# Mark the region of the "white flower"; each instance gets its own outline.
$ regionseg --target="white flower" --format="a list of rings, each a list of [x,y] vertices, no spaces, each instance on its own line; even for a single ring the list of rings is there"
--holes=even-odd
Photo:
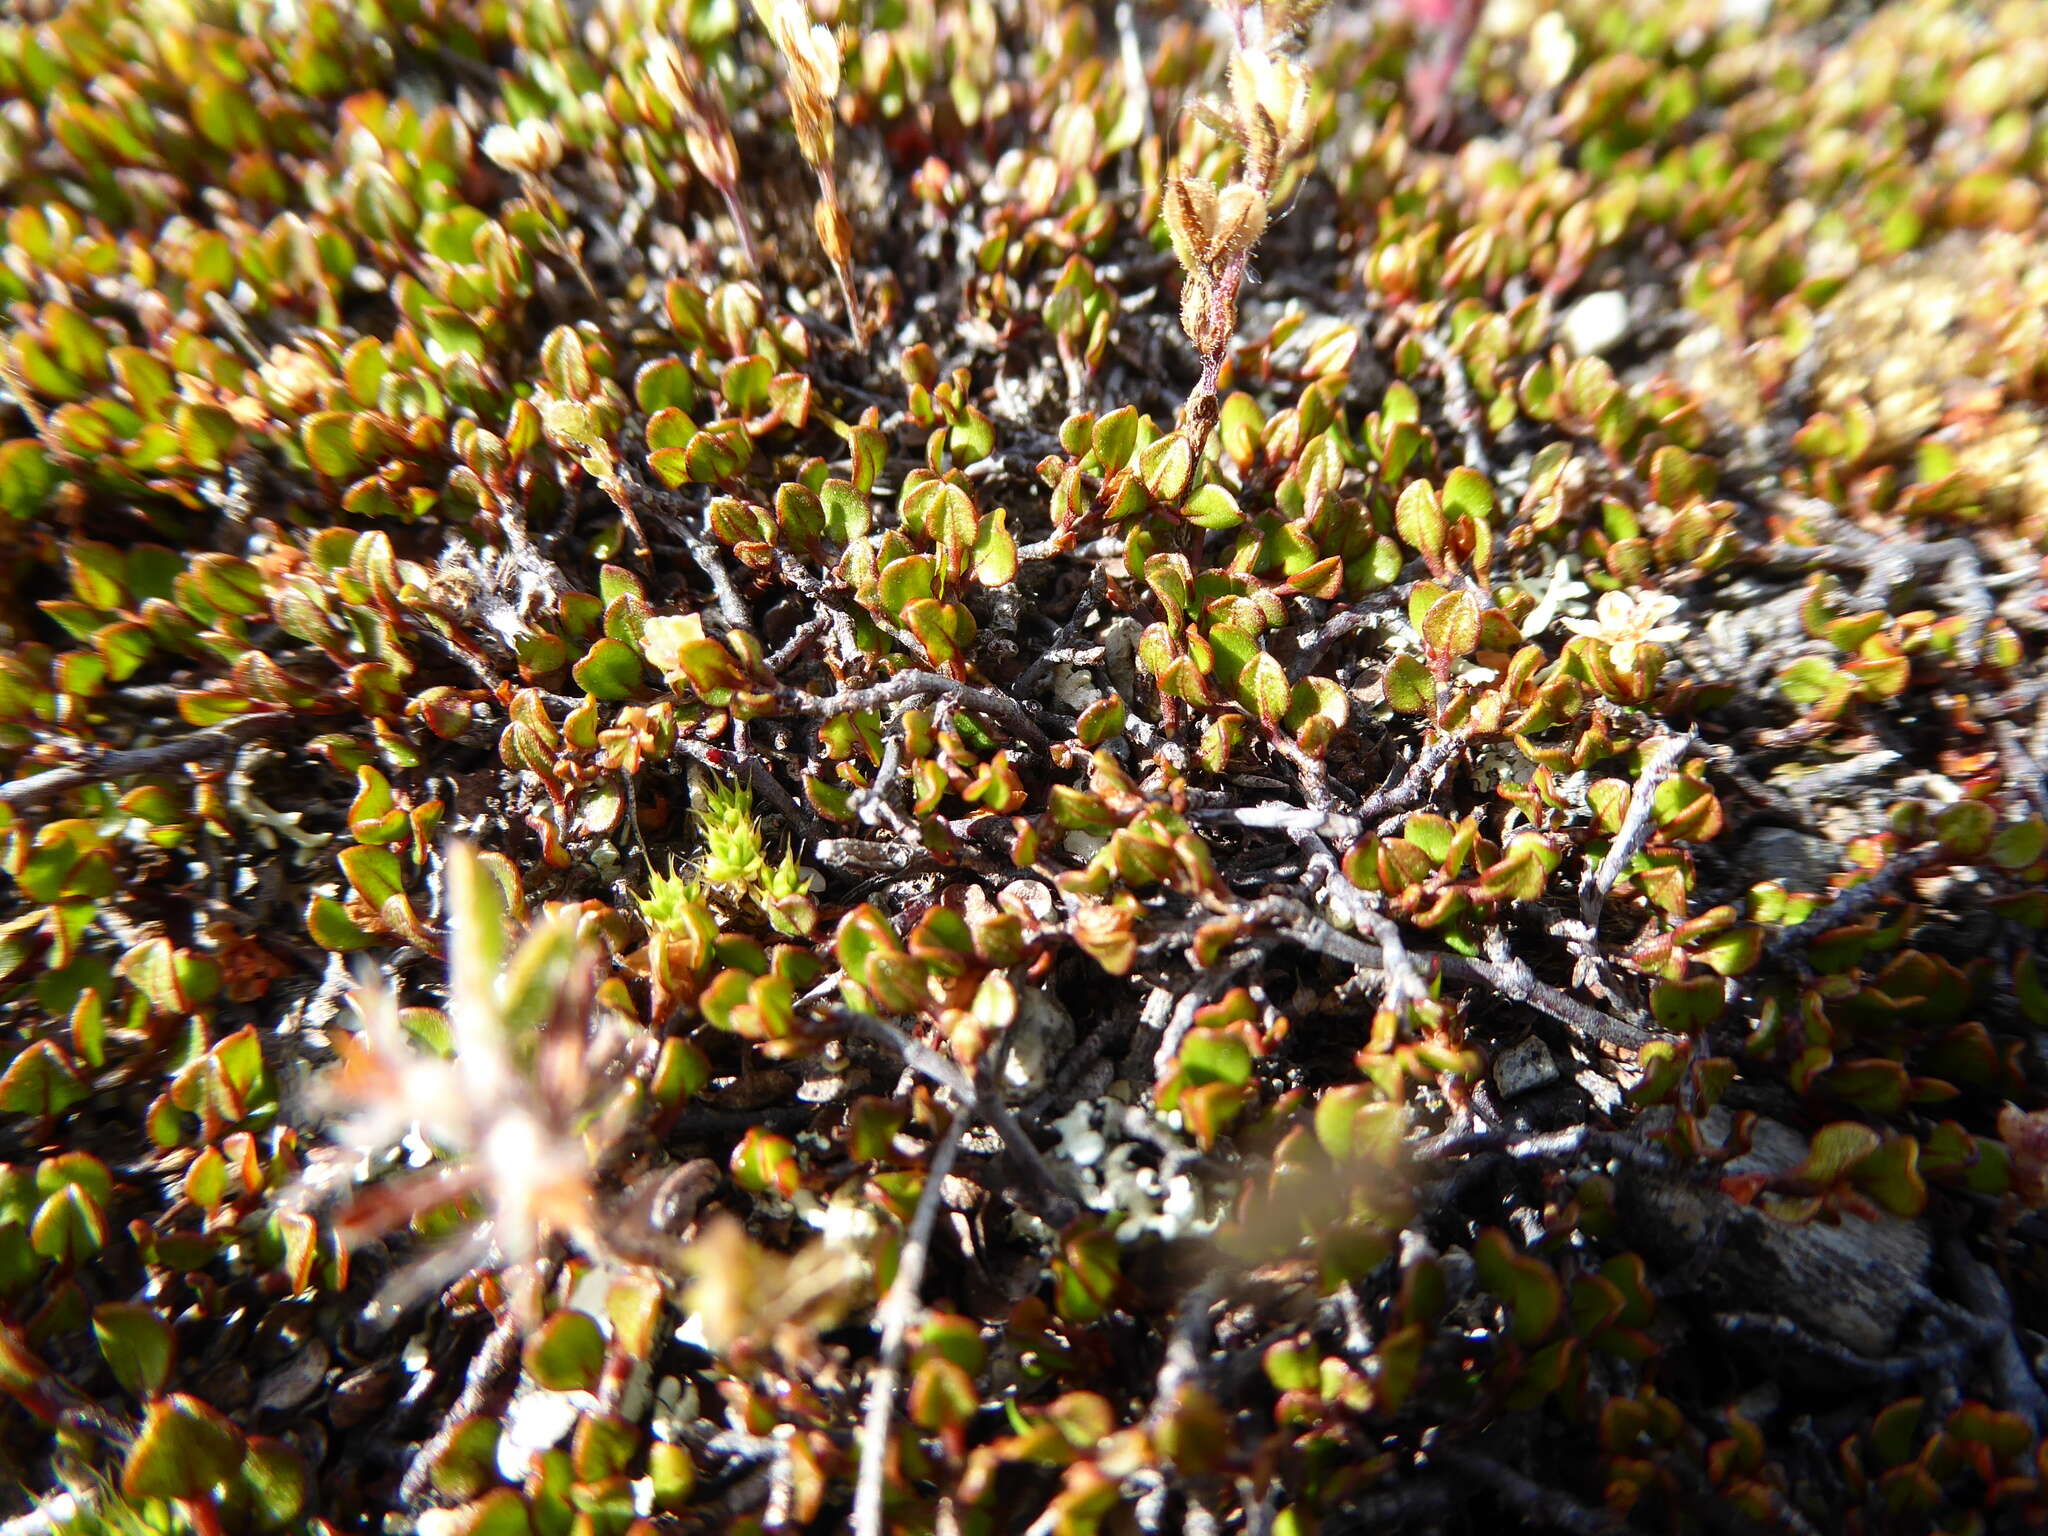
[[[529,119],[517,124],[497,124],[486,131],[481,142],[483,153],[500,167],[519,175],[539,175],[553,169],[562,159],[565,147],[562,135],[551,124],[539,119]]]
[[[1568,561],[1559,557],[1551,567],[1547,583],[1537,604],[1518,626],[1524,638],[1533,638],[1545,630],[1579,598],[1591,595],[1591,588],[1573,576]]]
[[[1681,639],[1688,632],[1685,626],[1660,623],[1678,613],[1679,600],[1665,593],[1620,591],[1607,592],[1597,602],[1593,621],[1565,619],[1562,624],[1575,634],[1598,640],[1609,646],[1615,666],[1624,672],[1634,670],[1640,647]]]

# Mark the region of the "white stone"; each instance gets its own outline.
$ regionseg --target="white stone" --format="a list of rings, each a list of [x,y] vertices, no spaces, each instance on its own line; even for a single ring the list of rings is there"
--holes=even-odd
[[[1060,664],[1055,667],[1054,695],[1061,706],[1069,712],[1077,715],[1103,696],[1103,691],[1096,686],[1090,672],[1086,669]]]
[[[1059,1000],[1046,989],[1027,985],[1016,990],[1017,1013],[1005,1032],[1011,1046],[1004,1065],[1003,1088],[1005,1098],[1018,1101],[1048,1084],[1061,1061],[1073,1051],[1077,1034],[1073,1020]]]
[[[1596,355],[1612,347],[1627,334],[1629,323],[1629,307],[1626,296],[1610,290],[1590,294],[1573,305],[1559,320],[1559,333],[1568,350],[1580,356]]]
[[[1086,863],[1108,845],[1109,838],[1077,829],[1069,831],[1063,836],[1061,847],[1078,862]]]

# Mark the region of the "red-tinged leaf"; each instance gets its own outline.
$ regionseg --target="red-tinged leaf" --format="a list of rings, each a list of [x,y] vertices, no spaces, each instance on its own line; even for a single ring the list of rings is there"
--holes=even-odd
[[[175,1356],[175,1341],[169,1325],[147,1304],[112,1301],[93,1310],[93,1329],[101,1353],[118,1382],[133,1398],[150,1399],[164,1390]]]
[[[0,1078],[0,1111],[39,1118],[59,1116],[88,1096],[88,1089],[65,1051],[51,1041],[35,1041],[13,1058]]]
[[[128,1498],[202,1499],[235,1475],[245,1457],[243,1435],[224,1416],[196,1398],[175,1394],[154,1401],[124,1464],[121,1489]]]

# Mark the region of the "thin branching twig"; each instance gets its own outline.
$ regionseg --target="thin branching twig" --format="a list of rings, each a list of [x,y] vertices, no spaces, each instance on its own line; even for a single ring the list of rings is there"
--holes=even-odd
[[[878,1356],[869,1380],[860,1436],[860,1456],[852,1521],[854,1536],[882,1536],[887,1453],[896,1386],[908,1333],[917,1316],[933,1229],[943,1202],[942,1189],[974,1117],[970,1110],[964,1107],[957,1111],[933,1149],[920,1196],[901,1247],[896,1272],[875,1319],[881,1335]]]

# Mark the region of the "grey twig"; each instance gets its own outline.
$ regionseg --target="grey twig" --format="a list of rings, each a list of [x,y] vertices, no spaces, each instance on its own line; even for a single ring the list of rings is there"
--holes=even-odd
[[[1466,748],[1465,736],[1453,732],[1440,735],[1424,748],[1399,780],[1368,797],[1352,813],[1363,827],[1372,827],[1382,820],[1410,809],[1425,797],[1436,774]]]
[[[1461,359],[1432,330],[1416,326],[1411,332],[1423,353],[1438,369],[1443,383],[1445,416],[1461,435],[1466,463],[1489,478],[1493,475],[1484,432],[1484,414],[1474,396],[1470,381]]]
[[[1429,1163],[1478,1154],[1499,1153],[1517,1161],[1530,1160],[1555,1163],[1584,1151],[1667,1175],[1678,1170],[1678,1163],[1671,1153],[1653,1143],[1622,1133],[1603,1132],[1583,1124],[1562,1130],[1524,1135],[1503,1131],[1460,1131],[1431,1138],[1415,1148],[1416,1161]]]
[[[1041,750],[1049,750],[1049,740],[1017,702],[1003,694],[926,671],[911,669],[870,687],[824,696],[808,694],[792,689],[779,689],[777,697],[783,707],[796,714],[825,718],[924,698],[941,697],[996,721]]]
[[[150,746],[111,752],[87,748],[81,765],[52,769],[0,786],[0,804],[15,810],[34,805],[79,786],[226,757],[246,741],[281,729],[292,723],[296,716],[282,711],[241,716],[215,727],[160,742]]]
[[[1542,1485],[1483,1453],[1454,1445],[1430,1452],[1431,1460],[1452,1471],[1485,1485],[1503,1504],[1525,1519],[1579,1536],[1606,1536],[1622,1527],[1610,1514],[1582,1504],[1560,1491]]]
[[[1727,1312],[1714,1315],[1715,1326],[1731,1337],[1763,1338],[1794,1348],[1859,1381],[1895,1383],[1953,1368],[1986,1345],[1982,1337],[1968,1334],[1885,1358],[1868,1357],[1803,1329],[1790,1318],[1774,1314],[1747,1312]]]
[[[692,559],[710,583],[721,618],[729,629],[753,632],[753,619],[739,592],[716,540],[699,531],[691,520],[693,510],[678,492],[654,489],[635,479],[619,482],[626,493],[621,502],[621,510],[631,512],[630,502],[645,499],[665,514],[665,523],[679,535]]]
[[[776,651],[764,659],[764,667],[772,675],[781,675],[808,648],[819,641],[832,626],[833,614],[829,609],[818,613],[800,625]]]
[[[1585,1036],[1627,1049],[1637,1049],[1653,1040],[1669,1037],[1662,1032],[1601,1011],[1537,980],[1522,961],[1500,964],[1437,951],[1409,950],[1416,961],[1434,966],[1443,974],[1465,980],[1483,982],[1502,995],[1532,1007]],[[1250,920],[1271,925],[1313,950],[1362,969],[1383,970],[1387,961],[1380,948],[1338,930],[1299,902],[1285,897],[1267,897],[1252,905],[1245,914]]]
[[[850,1008],[836,1007],[829,1011],[834,1022],[893,1051],[914,1071],[952,1092],[957,1102],[972,1109],[996,1130],[1018,1167],[1025,1173],[1038,1215],[1052,1226],[1063,1226],[1078,1214],[1077,1204],[998,1094],[983,1091],[953,1058],[927,1046],[885,1020]]]
[[[943,1200],[941,1191],[975,1115],[964,1105],[956,1113],[931,1155],[925,1182],[903,1243],[896,1273],[875,1319],[881,1335],[878,1358],[869,1380],[860,1439],[860,1454],[851,1527],[856,1536],[883,1536],[883,1502],[889,1432],[897,1381],[908,1331],[917,1314],[932,1232]]]
[[[1186,1295],[1181,1302],[1156,1379],[1153,1401],[1147,1423],[1157,1426],[1171,1414],[1183,1386],[1200,1381],[1211,1336],[1210,1312],[1221,1297],[1224,1288],[1221,1276],[1212,1276]]]
[[[2023,791],[2038,814],[2048,817],[2048,784],[2044,784],[2043,770],[2009,721],[2000,720],[1993,723],[1993,731],[1999,745],[2008,783],[2014,783]]]
[[[1973,1254],[1961,1238],[1950,1238],[1944,1247],[1944,1257],[1970,1314],[1989,1325],[1990,1364],[1999,1399],[2007,1407],[2025,1416],[2038,1432],[2048,1427],[2048,1398],[2015,1334],[2011,1297],[1995,1272]]]
[[[443,1418],[441,1429],[417,1450],[398,1488],[403,1507],[417,1511],[428,1498],[432,1470],[465,1421],[480,1413],[518,1361],[521,1327],[518,1307],[509,1303],[475,1356],[471,1359],[460,1394]]]
[[[1400,1482],[1390,1488],[1375,1490],[1330,1513],[1321,1524],[1325,1536],[1376,1536],[1391,1528],[1407,1528],[1410,1521],[1424,1529],[1441,1525],[1447,1516],[1463,1507],[1459,1489],[1448,1476],[1428,1476]]]
[[[1098,565],[1091,575],[1089,584],[1052,643],[1026,668],[1013,685],[1013,693],[1020,697],[1031,694],[1045,674],[1071,647],[1075,636],[1088,615],[1100,601],[1106,584],[1103,568]]]
[[[1817,936],[1851,921],[1897,892],[1898,887],[1947,854],[1940,842],[1930,842],[1900,854],[1871,878],[1841,892],[1829,905],[1775,936],[1767,946],[1766,955],[1776,960],[1797,952],[1803,960],[1803,947]]]
[[[1641,770],[1620,827],[1598,867],[1588,866],[1580,886],[1580,915],[1590,937],[1596,935],[1603,906],[1619,878],[1646,843],[1654,830],[1652,812],[1657,791],[1674,776],[1682,762],[1698,745],[1696,737],[1686,734],[1666,734],[1646,746]]]
[[[1381,910],[1373,898],[1355,888],[1344,875],[1326,842],[1313,832],[1296,833],[1295,840],[1306,857],[1305,883],[1320,890],[1331,910],[1348,920],[1353,927],[1370,933],[1379,948],[1387,1005],[1399,1011],[1428,1000],[1428,982],[1411,957],[1398,923]]]

